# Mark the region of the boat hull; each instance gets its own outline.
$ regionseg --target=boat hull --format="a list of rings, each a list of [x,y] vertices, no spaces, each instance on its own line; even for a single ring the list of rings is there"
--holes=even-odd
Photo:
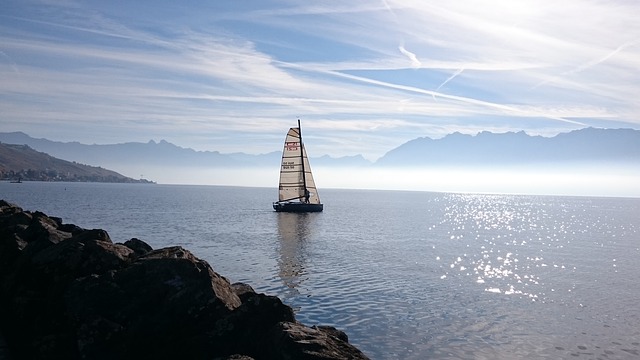
[[[296,213],[317,212],[323,212],[323,204],[312,204],[292,202],[273,202],[273,207],[276,212],[289,212]]]

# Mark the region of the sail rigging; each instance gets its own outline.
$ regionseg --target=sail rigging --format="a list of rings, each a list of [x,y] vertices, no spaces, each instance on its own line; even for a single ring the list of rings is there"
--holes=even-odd
[[[299,119],[298,122],[298,127],[289,129],[285,139],[282,157],[279,182],[279,202],[274,204],[274,208],[278,210],[275,205],[289,202],[316,205],[315,210],[303,210],[306,211],[321,211],[322,207],[317,190],[305,148],[302,139]]]

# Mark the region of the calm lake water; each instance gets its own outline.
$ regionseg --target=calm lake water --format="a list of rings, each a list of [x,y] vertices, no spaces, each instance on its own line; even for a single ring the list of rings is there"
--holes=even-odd
[[[203,186],[27,182],[20,184],[0,183],[0,197],[29,210],[38,210],[85,228],[105,228],[115,243],[138,237],[156,248],[179,244],[210,263],[213,268],[233,282],[247,282],[260,292],[278,296],[295,309],[299,320],[308,325],[332,325],[347,332],[351,342],[373,359],[527,359],[539,358],[622,359],[640,358],[640,199],[494,195],[354,190],[319,190],[326,211],[315,214],[274,213],[270,204],[277,196],[277,189]]]

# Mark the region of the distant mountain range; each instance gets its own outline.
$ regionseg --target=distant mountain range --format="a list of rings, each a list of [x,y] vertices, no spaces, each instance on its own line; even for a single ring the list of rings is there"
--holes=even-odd
[[[629,129],[604,129],[587,128],[551,137],[530,136],[523,132],[496,133],[482,132],[474,136],[455,133],[440,139],[417,138],[389,151],[373,164],[359,155],[337,158],[326,156],[312,158],[312,166],[344,166],[355,167],[378,166],[414,166],[447,165],[451,166],[531,164],[540,163],[599,162],[631,163],[640,165],[640,131]],[[34,149],[65,160],[113,168],[123,164],[132,165],[157,165],[169,167],[189,166],[194,167],[261,167],[278,168],[281,157],[280,151],[257,155],[238,153],[225,154],[215,151],[199,151],[174,145],[165,141],[142,143],[127,143],[107,145],[89,145],[76,142],[61,142],[33,138],[22,132],[0,133],[0,143],[26,145]]]
[[[550,137],[530,136],[523,132],[494,133],[482,132],[474,136],[457,133],[448,135],[441,139],[419,138],[410,141],[390,151],[377,161],[375,165],[388,166],[392,165],[411,166],[440,165],[491,165],[584,163],[631,163],[640,164],[640,131],[629,129],[606,129],[586,128]]]
[[[280,150],[264,154],[255,155],[243,153],[235,153],[223,154],[217,151],[196,151],[192,149],[180,147],[163,140],[158,143],[152,140],[146,143],[132,142],[128,143],[101,145],[89,145],[76,142],[62,142],[33,138],[22,132],[12,132],[8,133],[0,133],[0,143],[27,145],[37,150],[62,159],[113,168],[123,163],[131,165],[155,165],[171,167],[267,167],[275,169],[279,167],[282,154]],[[314,166],[368,166],[372,164],[360,155],[334,158],[325,155],[312,160]]]
[[[148,183],[150,181],[142,180],[136,180],[122,175],[116,172],[99,167],[95,167],[59,159],[33,149],[26,145],[20,145],[0,143],[0,179],[4,180],[19,181],[66,181],[99,182],[131,183],[138,182]]]

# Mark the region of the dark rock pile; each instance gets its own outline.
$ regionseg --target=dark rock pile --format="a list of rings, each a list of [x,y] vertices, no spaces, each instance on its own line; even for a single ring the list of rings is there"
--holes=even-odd
[[[334,328],[320,326],[308,327],[296,321],[292,309],[275,297],[257,293],[247,284],[231,284],[227,279],[213,271],[210,265],[181,247],[172,247],[154,250],[142,240],[132,239],[122,244],[114,244],[105,230],[87,230],[39,212],[29,212],[0,199],[0,323],[11,357],[18,359],[135,359],[168,358],[195,359],[366,359],[365,355],[349,343],[345,333]]]

